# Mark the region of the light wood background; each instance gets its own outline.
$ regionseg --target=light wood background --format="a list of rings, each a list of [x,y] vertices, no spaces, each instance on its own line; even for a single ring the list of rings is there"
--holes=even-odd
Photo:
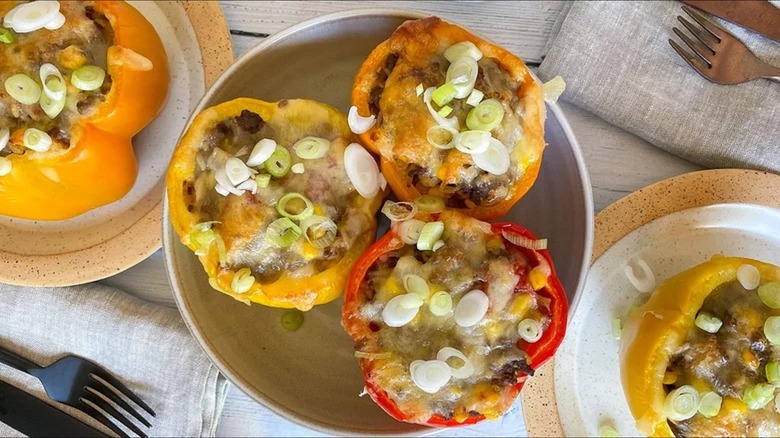
[[[390,8],[413,9],[438,16],[459,23],[484,35],[520,56],[531,66],[540,63],[553,26],[563,7],[562,1],[516,2],[463,1],[459,2],[425,1],[231,1],[220,2],[231,32],[236,58],[269,35],[298,23],[322,14],[349,9],[374,8]],[[697,165],[671,155],[583,110],[563,102],[562,106],[584,153],[592,184],[596,212],[629,193],[659,180],[700,169]],[[281,419],[231,386],[218,432],[219,436],[298,436],[319,434]],[[103,281],[151,301],[174,306],[160,251],[147,260],[125,272]],[[465,436],[524,436],[526,432],[519,412],[513,412],[512,417],[501,423],[447,433]]]

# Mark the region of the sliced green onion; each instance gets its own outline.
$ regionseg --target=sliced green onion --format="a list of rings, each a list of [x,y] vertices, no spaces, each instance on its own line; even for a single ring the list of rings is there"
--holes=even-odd
[[[437,316],[443,316],[448,314],[452,311],[453,303],[452,297],[449,292],[445,291],[441,291],[434,293],[430,300],[429,305],[429,309],[431,313]]]
[[[284,312],[281,316],[281,324],[282,328],[288,331],[297,331],[302,325],[304,321],[304,314],[299,310],[295,309]]]
[[[491,133],[487,131],[471,130],[467,131],[461,132],[456,141],[455,147],[460,151],[467,154],[480,154],[486,152],[489,148],[491,137]]]
[[[699,413],[708,418],[714,417],[720,412],[722,401],[722,397],[714,392],[708,392],[702,395],[698,409]]]
[[[316,248],[321,249],[330,245],[335,241],[338,231],[338,227],[333,220],[324,216],[313,215],[303,219],[300,223],[300,227],[304,236],[310,244]]]
[[[439,240],[435,242],[433,246],[432,251],[436,252],[437,251],[443,247],[445,246],[445,242],[443,240]]]
[[[298,156],[303,159],[318,159],[324,157],[329,151],[331,142],[323,138],[310,136],[300,140],[293,145],[293,149]]]
[[[466,101],[466,104],[470,106],[475,107],[481,102],[484,97],[484,93],[479,90],[475,89],[470,93]]]
[[[434,125],[428,129],[426,136],[428,142],[437,148],[446,150],[455,147],[456,140],[458,137],[458,131],[450,127],[441,125]]]
[[[764,333],[769,342],[775,345],[780,345],[780,316],[773,316],[766,319],[764,326]]]
[[[444,222],[439,221],[426,223],[421,230],[421,232],[417,242],[417,250],[424,251],[432,250],[433,246],[442,236],[444,229]]]
[[[422,83],[418,84],[415,90],[416,94],[416,96],[418,96],[422,95],[424,91],[424,87]]]
[[[775,389],[774,385],[766,383],[761,383],[747,387],[743,395],[742,401],[747,405],[749,409],[755,410],[759,410],[765,407],[768,403],[772,401],[775,395],[774,393]]]
[[[765,368],[765,372],[767,379],[769,383],[775,386],[780,386],[780,362],[773,361],[766,364]]]
[[[301,237],[302,233],[301,229],[287,217],[283,217],[271,223],[266,231],[266,239],[280,247],[287,247],[293,244]]]
[[[412,245],[416,244],[419,238],[423,228],[425,226],[425,222],[415,219],[412,219],[401,222],[398,228],[398,232],[401,239],[404,243]]]
[[[669,393],[665,399],[664,408],[667,417],[674,421],[684,421],[694,416],[698,410],[699,404],[699,395],[696,389],[689,385],[684,385]]]
[[[0,151],[1,151],[5,148],[9,141],[10,137],[10,132],[9,128],[8,128],[2,127],[4,128],[0,128]]]
[[[8,158],[4,157],[0,157],[0,177],[4,176],[10,173],[12,169],[12,163]]]
[[[457,92],[456,97],[460,99],[465,98],[471,93],[475,85],[478,74],[478,64],[472,57],[463,57],[452,62],[447,71],[446,76],[446,82],[451,84],[456,88]]]
[[[532,319],[524,319],[518,323],[518,333],[523,340],[530,343],[534,343],[540,340],[543,333],[543,329],[542,325],[539,321]]]
[[[314,210],[312,202],[302,194],[295,192],[284,195],[277,203],[276,208],[280,215],[287,218],[300,221],[312,215]]]
[[[398,222],[404,221],[413,218],[418,209],[416,203],[404,202],[394,202],[389,200],[384,203],[381,212],[387,216],[391,221]]]
[[[214,231],[211,227],[213,223],[220,223],[212,221],[213,222],[207,222],[196,224],[190,233],[190,241],[196,246],[195,254],[199,256],[207,254],[211,244],[215,241],[216,235]]]
[[[275,150],[268,159],[264,162],[264,166],[267,172],[273,176],[279,178],[285,176],[291,167],[291,156],[288,150],[284,147],[280,146],[276,146]]]
[[[4,28],[0,28],[0,43],[10,44],[14,42],[15,39],[13,33],[8,29]]]
[[[436,196],[430,195],[423,195],[415,199],[414,203],[419,210],[423,212],[434,213],[441,212],[445,210],[445,204],[444,200]]]
[[[701,312],[695,319],[695,325],[699,328],[709,333],[717,333],[721,327],[723,323],[720,319],[712,315],[705,312]]]
[[[291,166],[291,169],[292,173],[297,174],[302,174],[305,172],[305,168],[303,163],[296,163]]]
[[[451,114],[453,110],[450,106],[447,105],[443,107],[436,113],[442,117],[446,117],[450,115]]]
[[[552,103],[557,101],[560,96],[564,91],[566,86],[565,82],[561,76],[556,76],[547,82],[542,85],[543,96],[545,101]]]
[[[619,437],[621,436],[615,428],[609,425],[602,425],[601,427],[600,425],[598,432],[600,437],[605,438],[610,438]]]
[[[421,277],[417,275],[413,274],[405,275],[403,279],[405,290],[409,293],[417,294],[424,300],[428,299],[430,293],[430,289],[428,283]]]
[[[622,333],[622,322],[620,318],[613,318],[612,321],[612,334],[615,340],[620,340]]]
[[[231,288],[233,292],[237,294],[241,294],[245,293],[250,290],[253,285],[255,281],[254,275],[253,277],[249,268],[242,268],[234,274],[231,284]]]
[[[37,152],[44,152],[48,151],[52,144],[52,139],[47,133],[35,128],[28,128],[23,135],[23,143],[25,147]]]
[[[774,281],[758,287],[758,294],[762,302],[769,307],[773,309],[777,309],[780,308],[780,282]]]
[[[223,239],[219,234],[215,234],[214,239],[217,246],[218,254],[218,258],[220,265],[225,266],[227,263],[227,255],[226,246]]]
[[[5,84],[4,82],[6,92],[14,99],[19,102],[26,105],[31,105],[36,103],[39,101],[41,94],[41,88],[35,80],[24,74],[15,74],[6,79]]]
[[[225,166],[225,173],[231,185],[235,186],[241,184],[252,176],[251,171],[241,159],[233,157],[226,159]]]
[[[455,86],[450,83],[446,83],[439,87],[431,94],[431,98],[437,105],[441,107],[446,105],[452,101],[455,97],[457,93]],[[446,114],[441,116],[446,117]]]
[[[61,73],[55,65],[48,63],[44,63],[39,70],[39,74],[43,88],[43,93],[48,96],[53,100],[64,100],[66,91],[66,85]]]
[[[85,65],[74,71],[71,76],[71,84],[79,90],[88,91],[92,91],[98,89],[103,85],[105,78],[105,70],[98,66],[92,65]]]
[[[255,181],[258,187],[263,188],[267,188],[270,183],[271,179],[271,175],[267,174],[260,174],[255,177]]]
[[[471,156],[475,164],[478,168],[495,175],[502,175],[508,172],[511,166],[511,158],[507,147],[496,138],[491,137],[489,141],[488,148],[485,152],[478,154],[472,154]]]
[[[470,41],[464,41],[455,44],[446,49],[443,56],[450,62],[453,62],[465,56],[468,56],[477,61],[481,59],[483,55],[481,51]]]
[[[488,99],[479,104],[469,112],[466,119],[466,123],[469,129],[473,130],[490,131],[497,127],[503,119],[505,112],[501,103],[494,99]]]
[[[759,270],[755,266],[748,264],[743,264],[738,268],[737,273],[737,278],[742,287],[748,290],[754,290],[759,286],[761,277]]]
[[[66,97],[64,94],[59,100],[51,98],[48,94],[44,93],[41,95],[39,103],[44,112],[49,118],[54,119],[61,113],[65,106],[66,102]]]
[[[459,130],[459,121],[457,117],[443,118],[445,117],[440,116],[436,110],[435,111],[431,102],[431,94],[435,91],[435,87],[430,87],[425,90],[423,96],[423,100],[429,112],[434,119],[438,125],[446,126],[453,129],[457,131]]]

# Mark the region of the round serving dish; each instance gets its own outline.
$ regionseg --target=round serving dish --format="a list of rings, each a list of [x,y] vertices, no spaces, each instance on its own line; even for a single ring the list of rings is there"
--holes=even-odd
[[[296,332],[284,332],[279,320],[283,311],[259,306],[247,306],[211,289],[199,261],[179,240],[168,219],[166,200],[164,210],[164,252],[169,277],[177,303],[190,330],[221,371],[243,391],[278,414],[302,425],[327,433],[343,435],[422,435],[434,431],[429,428],[395,421],[367,397],[358,397],[364,385],[351,340],[340,325],[341,299],[307,312],[303,326]],[[244,55],[221,76],[200,102],[194,112],[237,97],[253,97],[271,101],[287,98],[309,98],[327,103],[347,113],[353,79],[359,67],[374,47],[389,36],[402,21],[423,17],[417,12],[391,10],[355,10],[323,16],[300,24],[270,37]],[[563,114],[556,104],[548,105],[546,128],[547,147],[540,174],[533,189],[502,220],[520,223],[541,237],[547,237],[559,276],[574,309],[583,282],[592,246],[593,207],[590,185],[580,149]]]

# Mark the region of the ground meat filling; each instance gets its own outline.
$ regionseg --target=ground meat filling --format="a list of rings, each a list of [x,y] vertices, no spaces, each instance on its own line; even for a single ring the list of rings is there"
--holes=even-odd
[[[706,298],[700,312],[706,312],[720,319],[724,323],[717,333],[711,334],[694,326],[685,341],[672,356],[666,375],[676,379],[673,384],[667,385],[668,392],[685,384],[692,384],[700,393],[714,391],[723,398],[723,405],[719,414],[711,419],[698,414],[687,420],[678,422],[669,421],[677,436],[776,436],[780,435],[780,416],[775,409],[775,403],[771,402],[762,409],[754,410],[746,408],[741,400],[746,389],[755,384],[766,383],[765,366],[768,362],[780,360],[780,349],[770,344],[764,335],[763,328],[764,321],[779,312],[764,305],[756,292],[746,290],[736,280],[718,287]]]

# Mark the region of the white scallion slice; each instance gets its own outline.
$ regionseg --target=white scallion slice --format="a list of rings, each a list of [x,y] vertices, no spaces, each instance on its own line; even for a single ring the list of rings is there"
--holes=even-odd
[[[253,195],[257,193],[258,187],[257,182],[253,179],[247,179],[247,180],[239,184],[236,188],[239,190],[243,190],[250,191]]]
[[[74,71],[71,76],[71,84],[78,89],[84,91],[92,91],[98,89],[103,85],[105,78],[105,70],[98,66],[92,65],[85,65]]]
[[[312,215],[314,210],[313,204],[308,198],[301,194],[296,192],[292,192],[284,195],[278,201],[276,205],[277,212],[284,217],[298,221],[302,220]]]
[[[466,123],[469,129],[474,130],[491,131],[499,125],[503,120],[505,113],[503,105],[498,101],[494,99],[488,99],[480,103],[475,107],[469,111],[466,119]]]
[[[405,289],[408,293],[412,293],[420,296],[424,300],[428,300],[430,293],[430,289],[428,283],[421,277],[417,275],[413,274],[408,274],[404,276],[403,281]]]
[[[6,146],[9,141],[10,137],[10,130],[7,128],[0,128],[0,151],[2,151]]]
[[[54,0],[40,0],[23,4],[11,11],[13,14],[10,18],[10,23],[14,31],[18,33],[29,33],[45,27],[48,24],[57,19],[60,9],[60,5],[58,1]]]
[[[65,106],[66,102],[66,98],[64,95],[58,100],[53,99],[46,93],[41,94],[39,104],[44,112],[49,118],[54,119],[61,113]]]
[[[689,385],[684,385],[670,392],[665,399],[664,407],[664,411],[667,417],[674,421],[684,421],[694,416],[699,408],[699,395],[695,388]]]
[[[452,297],[449,292],[445,291],[440,291],[433,294],[430,299],[429,304],[429,309],[431,313],[437,316],[443,316],[447,315],[452,311],[453,303]]]
[[[451,347],[443,347],[437,354],[436,359],[446,363],[450,368],[452,373],[452,377],[459,379],[463,379],[471,377],[475,373],[475,368],[469,359],[460,351]],[[449,361],[453,358],[459,359],[454,361]]]
[[[469,41],[462,41],[451,46],[444,51],[444,56],[449,62],[453,62],[463,57],[468,56],[477,61],[481,59],[483,55],[481,51],[477,48],[475,44]]]
[[[453,84],[457,92],[455,97],[460,99],[465,98],[469,95],[474,88],[478,73],[478,66],[477,61],[469,56],[465,56],[458,59],[451,63],[446,74],[446,82]]]
[[[8,158],[4,157],[0,157],[0,177],[7,175],[11,172],[12,168],[12,163]]]
[[[780,362],[776,361],[771,361],[766,364],[765,369],[765,374],[768,382],[776,386],[780,386]]]
[[[518,333],[522,339],[529,343],[534,343],[541,339],[543,332],[543,328],[542,324],[538,321],[533,319],[522,319],[518,324]]]
[[[255,181],[258,187],[261,188],[267,188],[270,183],[271,179],[271,175],[267,174],[260,174],[255,177]]]
[[[436,196],[430,195],[420,195],[414,202],[418,209],[423,212],[434,213],[441,212],[445,210],[445,203],[443,199]]]
[[[469,130],[460,133],[456,140],[455,147],[460,151],[467,154],[478,154],[486,152],[490,143],[491,135],[489,131]]]
[[[228,196],[231,192],[227,190],[224,186],[218,183],[215,186],[215,191],[222,196]]]
[[[9,10],[3,17],[2,27],[9,29],[13,29],[13,18],[16,12],[23,7],[25,3],[22,3]]]
[[[48,63],[46,63],[40,66],[39,74],[43,88],[43,93],[52,100],[56,101],[63,100],[63,107],[66,90],[66,84],[61,73],[55,65]]]
[[[380,171],[379,178],[378,176],[379,182],[380,190],[384,191],[387,187],[388,183],[386,179]]]
[[[423,227],[417,242],[417,250],[424,251],[432,250],[434,245],[442,236],[444,229],[444,223],[440,221],[427,222]]]
[[[250,268],[242,268],[236,272],[235,271],[231,284],[231,288],[233,292],[237,294],[241,294],[245,293],[250,290],[254,283],[255,279],[251,272]]]
[[[365,198],[369,199],[375,197],[379,191],[379,168],[374,158],[360,145],[356,143],[352,143],[345,148],[344,157],[344,163],[346,172],[349,179],[359,194]]]
[[[300,227],[304,236],[311,245],[318,249],[322,249],[332,244],[335,240],[337,236],[338,228],[334,221],[327,217],[316,215],[312,215],[300,221]]]
[[[774,345],[780,345],[780,316],[772,316],[768,317],[764,324],[764,334],[768,341]]]
[[[762,409],[774,399],[775,386],[767,383],[760,383],[755,385],[747,387],[744,392],[742,400],[750,410],[758,410]]]
[[[450,127],[441,125],[434,125],[429,128],[426,135],[427,141],[436,148],[445,150],[450,149],[456,146],[457,139],[459,135],[458,131]]]
[[[561,76],[556,76],[550,80],[542,85],[542,89],[545,101],[552,103],[556,102],[560,96],[564,91],[566,86],[565,82]]]
[[[27,105],[31,105],[36,103],[39,101],[42,91],[40,86],[35,80],[24,74],[19,73],[8,77],[4,83],[5,89],[9,96],[21,103]]]
[[[423,100],[427,107],[431,115],[434,119],[438,125],[449,127],[457,132],[459,129],[459,123],[456,117],[445,118],[438,114],[438,113],[433,107],[431,103],[431,94],[435,91],[436,87],[430,87],[426,89],[423,95]]]
[[[23,139],[23,144],[27,148],[37,152],[44,152],[48,151],[52,144],[52,139],[47,133],[35,128],[29,128],[24,132]]]
[[[507,148],[498,140],[491,137],[488,148],[485,152],[478,154],[473,154],[472,157],[477,167],[489,173],[496,175],[501,175],[506,174],[509,170],[511,163],[509,152]]]
[[[537,251],[547,249],[547,245],[548,243],[547,239],[540,239],[534,240],[524,236],[518,234],[514,234],[506,231],[502,231],[502,235],[506,240],[515,245],[525,248]]]
[[[437,251],[445,246],[445,242],[442,240],[438,240],[438,241],[434,243],[432,250],[432,251],[436,252]]]
[[[301,228],[288,218],[284,217],[276,220],[269,225],[265,233],[266,239],[280,247],[287,247],[293,244],[301,237],[302,233]]]
[[[720,319],[710,314],[705,312],[700,312],[697,316],[695,320],[695,325],[699,328],[709,333],[717,333],[721,327],[723,323]]]
[[[381,210],[391,221],[398,222],[404,221],[413,218],[419,208],[414,203],[406,202],[395,202],[388,200],[384,204]]]
[[[777,309],[780,308],[780,282],[773,281],[764,284],[759,287],[757,292],[759,297],[764,304],[773,309]]]
[[[329,140],[319,137],[309,136],[300,140],[293,145],[293,149],[298,156],[303,159],[318,159],[324,157],[329,151],[331,142]]]
[[[747,264],[743,264],[738,268],[737,273],[737,278],[742,287],[748,290],[754,290],[759,286],[761,277],[759,270],[755,266]]]
[[[44,26],[45,29],[50,30],[55,30],[59,29],[64,25],[66,21],[66,17],[61,13],[58,13],[55,17],[54,19]]]
[[[291,172],[295,174],[303,174],[305,171],[305,167],[303,163],[296,163],[291,166]]]
[[[474,89],[469,95],[466,101],[466,104],[470,106],[475,107],[479,105],[484,97],[484,93],[480,90]]]
[[[373,114],[367,117],[361,116],[358,112],[358,108],[353,105],[350,109],[348,115],[348,124],[352,132],[356,134],[361,134],[366,132],[372,128],[376,122],[376,118]]]
[[[251,177],[251,173],[245,163],[241,160],[232,156],[225,161],[225,171],[229,180],[233,186],[237,186]]]
[[[481,321],[487,312],[489,305],[489,299],[483,291],[476,289],[465,294],[455,306],[454,313],[455,322],[462,327],[470,327],[475,325]]]
[[[247,160],[246,164],[253,167],[263,165],[272,155],[276,149],[277,143],[272,139],[262,139],[256,143],[251,152]]]
[[[654,273],[648,264],[642,258],[636,258],[629,260],[624,268],[624,272],[629,281],[635,288],[641,292],[646,293],[652,292],[656,286],[656,281]]]
[[[697,411],[707,418],[715,417],[720,411],[722,403],[722,397],[714,392],[708,392],[701,395],[700,403]]]
[[[250,151],[248,147],[249,146],[243,146],[233,155],[238,158],[239,158],[244,156],[248,154]]]
[[[243,190],[236,189],[228,176],[225,165],[221,167],[216,169],[214,175],[217,183],[215,187],[220,194],[225,191],[232,194],[239,196],[243,195]]]
[[[431,97],[432,101],[441,107],[448,104],[454,99],[458,92],[454,85],[450,83],[446,83],[436,89],[432,92]]]
[[[385,306],[382,312],[382,319],[389,327],[400,327],[405,325],[412,321],[419,311],[419,308],[423,305],[423,301],[418,294],[404,294],[392,298]]]
[[[424,392],[432,394],[437,392],[448,383],[452,376],[452,370],[445,362],[438,360],[432,360],[430,361],[414,361],[410,366],[410,372],[413,382]]]
[[[415,219],[410,219],[400,223],[398,227],[398,233],[401,239],[405,244],[416,245],[421,233],[424,226],[425,226],[425,222]]]
[[[423,94],[425,88],[424,87],[422,83],[421,83],[419,84],[418,84],[415,90],[416,96],[419,96]]]

